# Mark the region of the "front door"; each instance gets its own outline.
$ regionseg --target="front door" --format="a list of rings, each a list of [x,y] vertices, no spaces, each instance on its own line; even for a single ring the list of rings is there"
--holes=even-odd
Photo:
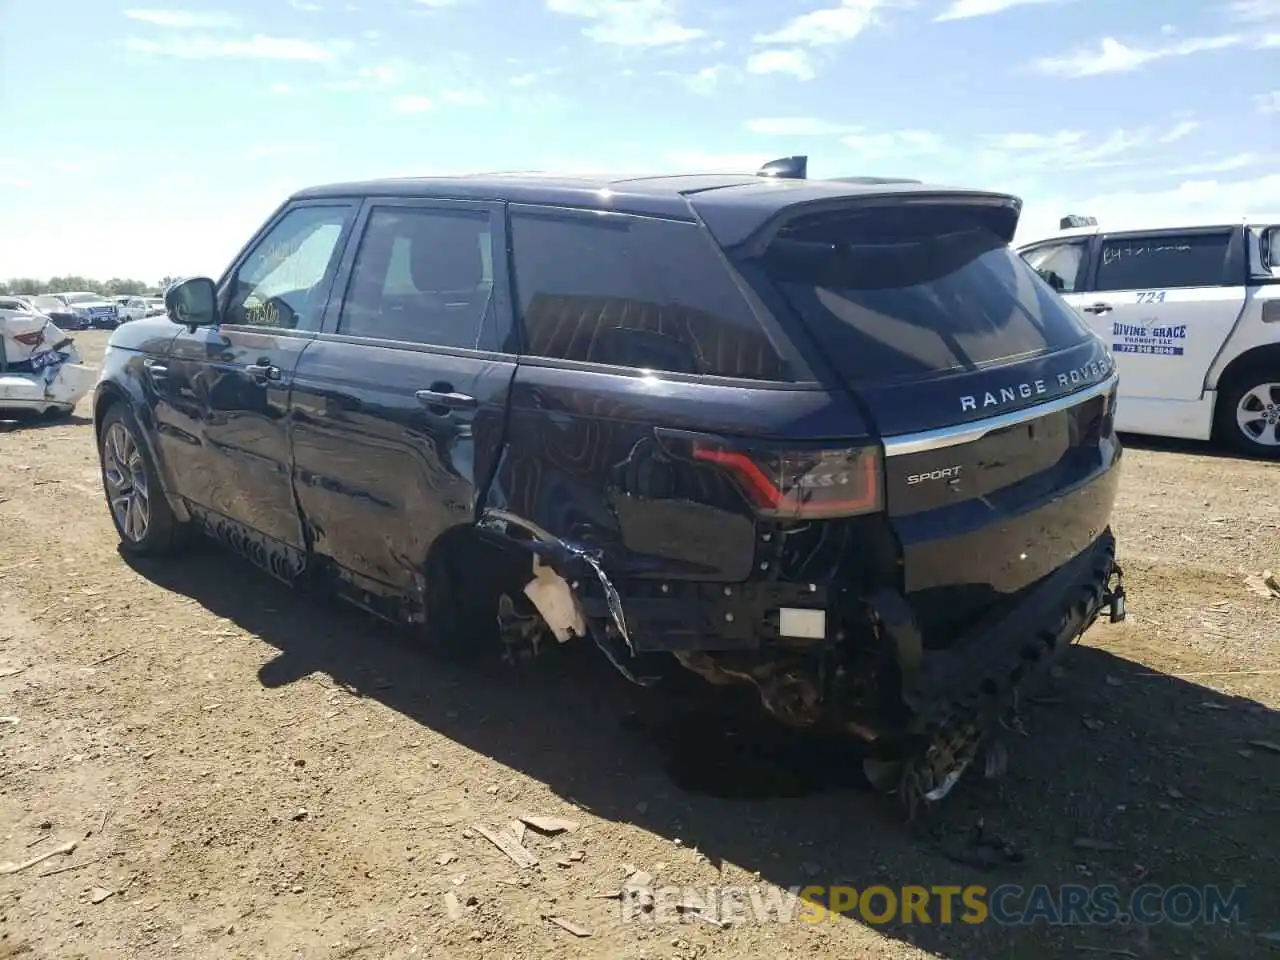
[[[291,205],[274,218],[224,279],[219,294],[222,321],[219,326],[184,331],[175,338],[167,364],[171,405],[165,413],[174,421],[164,426],[165,456],[186,479],[182,492],[216,533],[224,535],[273,572],[290,577],[300,569],[305,545],[292,488],[287,412],[290,386],[297,363],[320,324],[336,265],[356,209],[352,202]]]
[[[361,601],[376,606],[379,599],[421,596],[428,553],[443,532],[475,521],[477,494],[492,473],[505,424],[507,398],[517,358],[501,351],[511,326],[503,257],[505,243],[501,205],[466,201],[369,200],[341,270],[344,298],[335,297],[323,330],[302,357],[295,374],[291,404],[296,496],[307,528],[313,556]]]
[[[1123,397],[1184,401],[1201,400],[1207,373],[1239,317],[1245,298],[1242,232],[1239,227],[1204,230],[1162,231],[1139,234],[1110,235],[1102,237],[1089,289],[1080,306],[1114,352]]]

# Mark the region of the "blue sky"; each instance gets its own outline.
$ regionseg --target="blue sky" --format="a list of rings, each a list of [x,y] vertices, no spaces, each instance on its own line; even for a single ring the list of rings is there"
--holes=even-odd
[[[811,175],[892,174],[1016,192],[1026,203],[1021,240],[1049,230],[1067,212],[1092,214],[1109,222],[1154,216],[1232,215],[1280,211],[1280,0],[818,0],[193,0],[179,9],[107,0],[0,0],[0,277],[65,273],[157,279],[164,274],[217,274],[266,215],[292,190],[311,183],[369,177],[509,169],[634,172],[748,169],[777,156],[807,152]]]

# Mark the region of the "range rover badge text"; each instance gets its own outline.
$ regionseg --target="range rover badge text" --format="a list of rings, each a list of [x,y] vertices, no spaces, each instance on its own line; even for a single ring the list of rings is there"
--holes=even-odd
[[[1112,370],[1112,362],[1109,357],[1106,361],[1094,361],[1081,367],[1058,373],[1055,377],[1005,385],[996,390],[987,391],[980,395],[968,395],[960,397],[962,411],[997,408],[1020,401],[1047,395],[1051,389],[1065,391],[1074,387],[1096,382],[1109,375]]]

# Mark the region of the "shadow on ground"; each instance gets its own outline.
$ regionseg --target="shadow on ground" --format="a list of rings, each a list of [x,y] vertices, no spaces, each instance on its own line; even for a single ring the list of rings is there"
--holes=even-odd
[[[57,427],[72,427],[92,423],[92,419],[74,414],[48,415],[30,414],[14,411],[0,412],[0,434],[21,430],[26,431]]]
[[[255,634],[280,652],[260,670],[258,681],[274,688],[320,671],[359,696],[372,698],[466,747],[536,779],[593,814],[696,847],[714,862],[729,861],[784,888],[811,884],[882,885],[1021,885],[1005,905],[1018,909],[1034,885],[1115,885],[1120,902],[1139,885],[1245,888],[1245,925],[1137,926],[972,925],[958,922],[921,924],[878,924],[880,931],[955,960],[1092,956],[1233,958],[1270,955],[1257,934],[1280,929],[1280,830],[1275,829],[1280,806],[1280,715],[1250,700],[1234,698],[1086,646],[1074,651],[1049,691],[1025,708],[1025,735],[1010,738],[1010,772],[1003,781],[964,780],[926,835],[912,838],[899,822],[892,802],[863,787],[853,750],[790,736],[692,679],[667,692],[634,688],[588,645],[558,648],[527,668],[512,668],[491,660],[467,668],[430,657],[420,644],[390,628],[371,631],[365,615],[290,591],[211,547],[202,547],[178,565],[131,562],[141,574]],[[984,863],[973,840],[979,830],[1007,853]]]
[[[1222,443],[1211,441],[1198,441],[1122,433],[1119,437],[1126,448],[1150,451],[1209,457],[1228,460],[1265,463],[1272,462],[1271,458],[1243,453]]]

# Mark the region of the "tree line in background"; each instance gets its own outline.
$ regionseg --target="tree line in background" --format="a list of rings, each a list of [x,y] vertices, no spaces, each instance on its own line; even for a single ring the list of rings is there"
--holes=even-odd
[[[0,295],[36,295],[44,293],[87,292],[100,293],[107,297],[128,295],[161,296],[169,285],[179,278],[165,276],[158,284],[149,284],[141,280],[114,278],[104,281],[77,276],[64,276],[41,280],[30,278],[16,278],[6,281],[0,281]]]

